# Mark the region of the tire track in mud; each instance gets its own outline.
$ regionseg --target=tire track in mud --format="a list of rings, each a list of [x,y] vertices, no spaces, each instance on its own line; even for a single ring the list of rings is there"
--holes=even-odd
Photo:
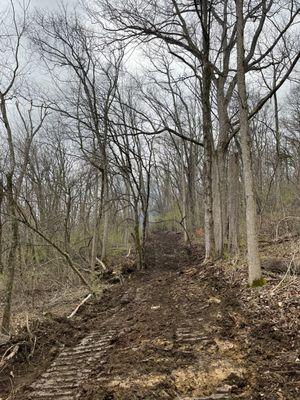
[[[110,330],[104,333],[94,331],[84,338],[74,347],[63,350],[57,357],[46,371],[40,377],[40,378],[31,385],[31,392],[28,398],[34,400],[70,400],[79,399],[81,395],[80,390],[81,385],[91,374],[94,369],[102,366],[106,361],[107,356],[112,344],[116,337],[116,330]]]

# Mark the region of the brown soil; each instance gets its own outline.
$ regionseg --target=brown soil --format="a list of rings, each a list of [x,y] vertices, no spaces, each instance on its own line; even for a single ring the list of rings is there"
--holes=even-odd
[[[10,398],[20,400],[31,399],[31,383],[36,382],[63,348],[73,347],[92,332],[115,331],[116,335],[104,362],[95,365],[88,379],[77,388],[82,400],[181,399],[248,399],[287,400],[300,398],[299,379],[298,329],[299,293],[294,280],[283,293],[278,289],[280,300],[276,294],[271,295],[270,288],[278,285],[280,277],[270,279],[267,287],[260,290],[247,289],[245,283],[245,273],[222,264],[211,266],[202,266],[202,250],[196,247],[188,248],[182,245],[180,235],[171,232],[154,234],[148,249],[149,266],[145,271],[133,273],[126,278],[124,284],[115,285],[105,291],[101,299],[84,305],[73,319],[47,317],[47,321],[40,322],[31,326],[31,331],[37,337],[36,344],[23,332],[10,345],[20,343],[20,351],[2,367],[0,378],[0,399]],[[2,346],[2,353],[8,348]]]

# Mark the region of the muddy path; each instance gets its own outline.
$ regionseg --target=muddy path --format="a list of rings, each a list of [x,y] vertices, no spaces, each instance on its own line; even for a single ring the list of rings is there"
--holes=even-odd
[[[180,243],[180,239],[174,232],[166,235],[158,235],[152,239],[149,257],[151,261],[147,271],[131,283],[121,298],[121,302],[124,306],[118,313],[118,317],[113,325],[119,334],[105,365],[101,370],[96,372],[84,386],[84,399],[174,399],[178,398],[193,399],[228,399],[244,391],[246,384],[244,377],[245,367],[238,343],[228,338],[229,330],[224,338],[222,322],[224,318],[222,311],[222,302],[212,281],[208,281],[206,276],[199,274],[199,264],[201,255],[193,254],[195,260]]]
[[[297,374],[285,375],[264,375],[267,368],[272,365],[274,357],[289,348],[290,354],[295,332],[282,343],[276,338],[266,335],[242,303],[243,289],[234,281],[228,281],[221,270],[212,266],[201,266],[202,252],[196,248],[186,248],[182,245],[180,235],[170,232],[157,234],[152,237],[148,250],[149,264],[147,270],[134,273],[121,285],[117,285],[106,291],[100,300],[83,307],[73,320],[54,321],[37,328],[37,346],[32,358],[28,360],[20,358],[2,373],[0,380],[0,398],[23,399],[66,400],[77,399],[94,400],[125,399],[182,399],[191,400],[236,399],[297,399]],[[274,354],[270,352],[270,346],[277,346]]]

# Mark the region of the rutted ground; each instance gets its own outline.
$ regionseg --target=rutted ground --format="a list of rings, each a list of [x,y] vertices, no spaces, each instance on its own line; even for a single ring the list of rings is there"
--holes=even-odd
[[[66,350],[62,351],[51,365],[30,387],[32,390],[30,394],[30,398],[38,400],[54,399],[69,400],[80,398],[80,392],[79,387],[90,375],[95,365],[100,365],[104,363],[110,348],[110,344],[113,340],[115,334],[114,330],[103,333],[96,331],[91,333],[83,339],[75,346]]]
[[[121,299],[124,306],[119,313],[117,330],[122,326],[122,330],[110,354],[107,362],[103,369],[95,374],[85,386],[87,399],[105,398],[120,399],[169,399],[205,396],[213,393],[218,398],[228,398],[228,392],[232,390],[241,391],[235,383],[231,386],[231,379],[239,377],[245,387],[243,358],[237,343],[228,339],[222,339],[221,328],[218,323],[222,318],[222,300],[217,297],[211,283],[202,278],[197,268],[191,264],[185,250],[179,244],[178,238],[173,233],[166,236],[158,236],[156,241],[152,242],[152,254],[151,273],[140,276],[138,282],[130,286]],[[201,294],[198,286],[202,286]],[[101,384],[95,385],[95,380]]]
[[[251,399],[297,399],[297,374],[295,363],[288,368],[294,372],[290,375],[284,375],[285,381],[277,388],[276,376],[262,374],[278,355],[278,350],[275,346],[279,339],[264,336],[260,321],[253,320],[239,300],[243,293],[234,280],[230,283],[225,279],[222,269],[211,266],[201,267],[201,252],[195,248],[187,249],[181,243],[179,235],[172,232],[154,235],[148,250],[150,262],[147,271],[132,274],[123,285],[118,285],[106,292],[101,300],[82,307],[81,311],[69,324],[70,337],[62,351],[54,342],[54,350],[49,354],[51,343],[45,342],[45,352],[38,347],[27,372],[20,373],[19,365],[26,366],[24,362],[15,367],[15,387],[21,384],[21,388],[16,392],[15,399],[52,399],[69,400],[77,398],[88,400],[129,399]],[[293,358],[295,350],[294,331],[290,331],[290,336],[285,339],[290,341],[289,357]],[[253,336],[254,331],[258,336],[258,346]],[[273,344],[275,351],[273,356],[270,350]],[[58,328],[58,343],[61,336]],[[269,347],[263,350],[263,344]],[[285,342],[281,349],[285,350]]]

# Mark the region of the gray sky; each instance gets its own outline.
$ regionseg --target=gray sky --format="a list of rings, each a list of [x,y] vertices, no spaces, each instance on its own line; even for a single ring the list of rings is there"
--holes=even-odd
[[[63,2],[60,0],[31,0],[31,3],[32,7],[45,8],[53,9]],[[76,0],[68,0],[67,3],[68,4],[72,4],[76,2]]]
[[[73,4],[77,3],[77,0],[69,0],[65,1],[59,0],[31,0],[30,3],[30,7],[32,11],[35,8],[39,8],[43,9],[45,8],[50,9],[54,9],[59,6],[59,4],[65,3],[73,5]],[[0,11],[10,6],[10,0],[0,0]]]
[[[53,10],[59,7],[62,3],[69,5],[70,10],[74,9],[75,4],[80,3],[80,0],[31,0],[31,12],[35,8]],[[140,48],[130,52],[126,58],[126,64],[129,69],[133,72],[140,70],[140,67],[144,65],[144,58]],[[279,91],[279,97],[282,98],[286,93],[289,89],[291,85],[287,81]],[[0,10],[9,6],[11,0],[0,0]],[[39,77],[41,75],[38,73]]]

